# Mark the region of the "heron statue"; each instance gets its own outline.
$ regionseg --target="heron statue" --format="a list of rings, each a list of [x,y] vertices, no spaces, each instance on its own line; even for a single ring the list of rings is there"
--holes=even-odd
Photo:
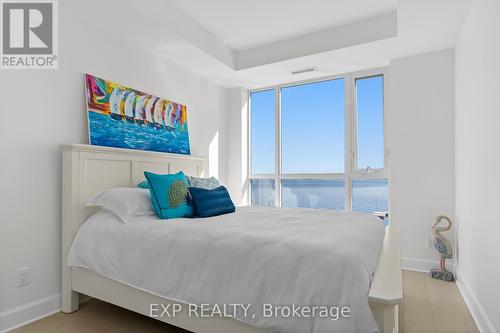
[[[432,244],[435,249],[439,254],[441,258],[440,263],[440,269],[431,269],[431,276],[436,279],[447,281],[455,281],[454,276],[452,272],[446,270],[445,265],[445,260],[453,258],[453,250],[450,241],[440,233],[450,230],[452,226],[451,220],[447,216],[441,215],[436,217],[436,223],[432,226],[431,231],[431,236]],[[438,226],[444,219],[447,223],[447,226]]]

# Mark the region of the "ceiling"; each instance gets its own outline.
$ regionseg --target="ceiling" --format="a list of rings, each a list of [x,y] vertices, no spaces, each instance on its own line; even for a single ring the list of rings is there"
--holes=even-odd
[[[113,33],[154,53],[168,61],[173,62],[226,88],[240,87],[252,89],[378,67],[387,66],[392,59],[454,47],[463,23],[473,0],[235,0],[87,0],[73,2],[71,9],[86,19],[86,23],[107,31],[109,26],[114,26]],[[293,76],[290,71],[314,66],[318,71]]]
[[[216,36],[225,44],[234,50],[239,51],[283,40],[358,20],[383,14],[395,10],[397,6],[397,0],[318,0],[296,1],[284,0],[254,0],[250,1],[220,0],[173,0],[175,4],[205,28]]]

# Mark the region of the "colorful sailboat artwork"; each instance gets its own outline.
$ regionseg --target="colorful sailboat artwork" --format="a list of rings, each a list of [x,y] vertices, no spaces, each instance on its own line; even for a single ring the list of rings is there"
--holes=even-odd
[[[186,106],[133,89],[121,85],[89,74],[85,74],[85,81],[90,144],[95,145],[183,154],[190,154]]]

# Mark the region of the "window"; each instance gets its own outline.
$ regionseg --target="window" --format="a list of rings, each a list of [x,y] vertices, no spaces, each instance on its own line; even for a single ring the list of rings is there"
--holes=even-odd
[[[380,75],[372,77],[356,79],[356,104],[357,164],[357,169],[380,169],[384,168],[384,121],[383,76]]]
[[[281,88],[281,134],[282,174],[337,173],[343,173],[344,167],[344,79],[337,79]]]
[[[356,73],[322,81],[278,87],[250,93],[250,174],[249,172],[251,205],[293,207],[322,208],[341,210],[351,210],[367,212],[388,211],[388,196],[387,163],[385,155],[384,96],[384,71],[373,71],[369,73]]]
[[[258,91],[250,94],[251,111],[250,112],[251,116],[250,120],[251,124],[250,130],[251,146],[251,170],[252,174],[275,174],[275,152],[274,148],[275,136],[275,94],[274,90]]]
[[[273,179],[251,179],[251,205],[256,206],[275,206],[275,187]]]
[[[324,208],[332,209],[343,210],[345,206],[344,201],[344,180],[318,179],[302,179],[298,180],[292,179],[283,179],[281,188],[282,192],[281,206],[286,207]]]
[[[383,211],[388,212],[388,183],[385,169],[384,138],[384,75],[377,75],[359,78],[355,79],[356,109],[355,107],[356,130],[356,154],[354,178],[352,181],[352,210],[366,212]]]
[[[262,206],[275,206],[275,184],[274,175],[276,171],[276,164],[275,143],[276,139],[275,112],[275,89],[260,91],[250,93],[250,167],[251,173],[258,176],[250,181],[251,205]]]
[[[388,183],[386,179],[375,179],[371,180],[352,180],[352,210],[356,211],[367,212],[381,211],[386,212],[388,211]]]

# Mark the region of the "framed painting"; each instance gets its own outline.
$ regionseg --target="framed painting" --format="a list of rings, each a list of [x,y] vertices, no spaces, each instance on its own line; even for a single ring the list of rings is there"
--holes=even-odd
[[[89,143],[94,145],[183,154],[190,154],[186,106],[136,90],[123,86],[117,83],[99,78],[89,74],[85,74],[85,84],[87,108],[89,135]]]

